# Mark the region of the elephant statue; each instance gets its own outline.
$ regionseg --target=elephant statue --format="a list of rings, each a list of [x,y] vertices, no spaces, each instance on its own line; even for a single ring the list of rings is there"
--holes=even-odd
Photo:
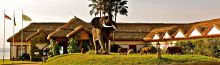
[[[110,41],[109,39],[110,33],[114,31],[116,28],[116,22],[112,21],[112,18],[110,18],[107,16],[103,17],[97,17],[93,18],[91,22],[92,24],[92,31],[91,31],[92,33],[94,46],[95,50],[95,54],[98,54],[98,50],[100,50],[102,51],[101,54],[109,54],[109,48],[110,44],[109,40]],[[100,46],[102,47],[99,49],[98,48],[97,46],[99,42]]]

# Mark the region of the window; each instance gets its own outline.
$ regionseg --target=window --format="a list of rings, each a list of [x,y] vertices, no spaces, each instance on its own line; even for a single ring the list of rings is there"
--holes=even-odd
[[[21,54],[26,53],[27,53],[27,46],[17,46],[17,56],[21,56]]]

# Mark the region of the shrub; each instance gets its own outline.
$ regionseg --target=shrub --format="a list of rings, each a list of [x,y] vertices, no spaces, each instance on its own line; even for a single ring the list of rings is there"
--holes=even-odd
[[[60,47],[52,38],[50,41],[49,49],[50,47],[50,53],[51,51],[54,56],[55,56],[60,54],[59,50],[61,49],[61,45]]]
[[[193,42],[187,41],[180,41],[182,42],[178,42],[177,41],[176,46],[181,47],[182,47],[184,55],[185,54],[193,54],[193,51],[195,47],[195,44],[191,43]]]
[[[78,43],[75,38],[70,38],[68,42],[69,44],[68,48],[67,48],[69,53],[75,53],[80,51],[79,47],[77,45]]]
[[[25,61],[26,60],[30,60],[30,55],[26,53],[23,53],[20,57],[19,55],[19,60]]]
[[[53,57],[53,55],[54,57],[53,52],[48,52],[48,57]]]
[[[118,50],[120,47],[120,46],[116,44],[112,44],[114,45],[111,45],[111,50],[109,51],[114,52],[118,52]]]
[[[181,41],[177,43],[176,42],[176,46],[181,46],[183,49],[183,53],[187,54],[191,54],[202,55],[214,57],[220,57],[220,40],[218,39],[203,39],[201,40],[195,40],[185,41]]]
[[[34,56],[31,60],[32,61],[40,61],[43,60],[39,57]]]

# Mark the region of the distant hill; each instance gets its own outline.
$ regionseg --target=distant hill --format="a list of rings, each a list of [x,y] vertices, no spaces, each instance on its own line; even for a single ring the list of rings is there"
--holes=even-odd
[[[5,59],[10,59],[10,48],[5,48],[5,54],[4,52]],[[0,59],[2,59],[3,53],[3,48],[0,48]]]
[[[5,48],[5,52],[10,52],[10,48]],[[0,48],[0,53],[3,52],[3,48]]]

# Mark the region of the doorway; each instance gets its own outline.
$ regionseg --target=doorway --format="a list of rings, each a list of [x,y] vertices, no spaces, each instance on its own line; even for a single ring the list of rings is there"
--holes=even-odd
[[[129,45],[129,49],[133,49],[135,53],[136,51],[136,45]]]

